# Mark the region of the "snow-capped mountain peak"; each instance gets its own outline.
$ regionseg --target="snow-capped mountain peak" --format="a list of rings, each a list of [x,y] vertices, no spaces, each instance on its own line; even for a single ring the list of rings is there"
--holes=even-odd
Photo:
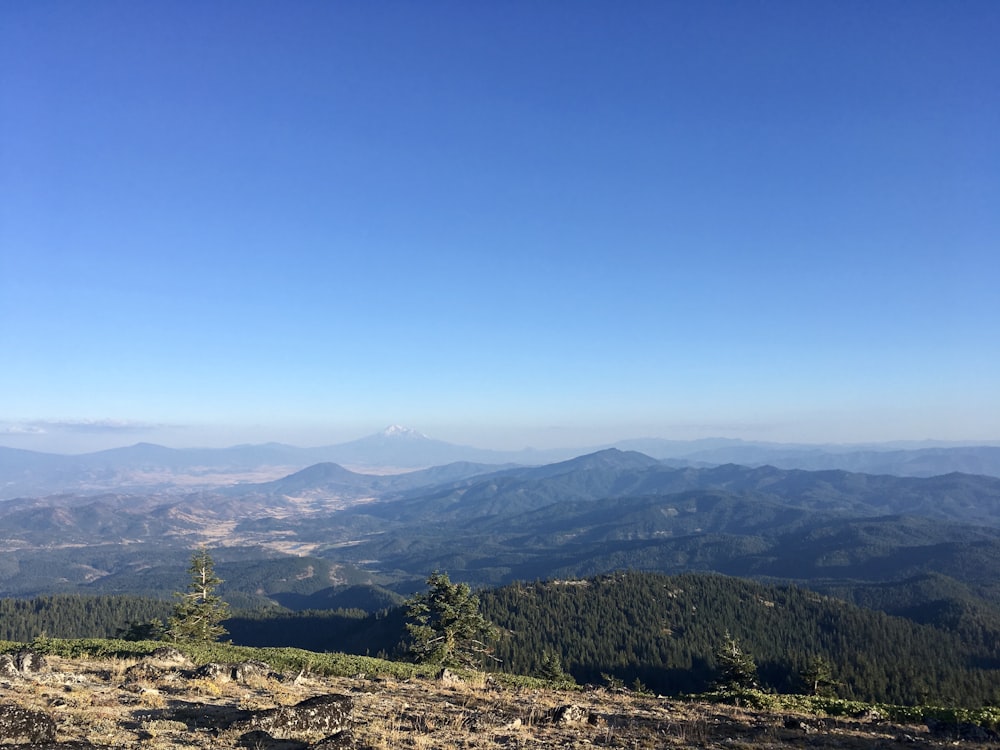
[[[393,424],[383,430],[382,436],[389,438],[419,438],[426,439],[427,436],[411,428],[403,426],[397,424]]]

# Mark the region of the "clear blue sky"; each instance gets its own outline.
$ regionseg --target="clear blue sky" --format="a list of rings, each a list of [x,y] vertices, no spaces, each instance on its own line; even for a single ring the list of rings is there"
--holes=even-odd
[[[1000,440],[1000,2],[989,1],[583,2],[75,2],[7,0],[0,16],[0,444],[44,450],[84,450],[147,440],[177,446],[278,440],[306,445],[340,442],[401,422],[440,439],[489,447],[585,445],[618,438],[727,436],[778,441],[845,442],[905,439]]]

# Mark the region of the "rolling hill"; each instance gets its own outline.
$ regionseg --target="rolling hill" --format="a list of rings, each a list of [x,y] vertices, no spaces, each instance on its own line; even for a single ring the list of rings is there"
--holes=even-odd
[[[383,474],[457,463],[539,466],[608,448],[639,452],[676,467],[705,467],[726,464],[808,470],[839,470],[857,473],[925,477],[957,472],[1000,477],[1000,446],[935,444],[854,446],[757,443],[718,438],[689,441],[637,439],[586,449],[562,449],[497,451],[452,444],[426,436],[414,430],[394,425],[380,432],[346,443],[308,448],[275,443],[214,448],[175,449],[146,443],[78,455],[49,454],[0,446],[0,500],[58,493],[81,493],[210,490],[237,484],[273,480],[318,463],[337,463],[354,470]]]
[[[242,575],[229,593],[250,602],[304,602],[281,594],[312,595],[324,586],[298,591],[270,573],[294,559],[320,559],[351,573],[352,580],[409,594],[432,570],[448,570],[456,579],[484,586],[544,578],[592,576],[624,569],[670,573],[705,571],[791,582],[843,593],[935,574],[949,578],[992,608],[1000,602],[1000,479],[955,473],[927,478],[738,466],[678,467],[637,452],[609,449],[552,464],[530,467],[461,463],[394,475],[362,474],[325,461],[275,480],[191,493],[68,495],[0,502],[0,542],[8,552],[0,566],[0,593],[21,595],[73,591],[148,592],[165,565],[182,570],[190,548],[204,544],[244,561],[260,560],[254,576]]]

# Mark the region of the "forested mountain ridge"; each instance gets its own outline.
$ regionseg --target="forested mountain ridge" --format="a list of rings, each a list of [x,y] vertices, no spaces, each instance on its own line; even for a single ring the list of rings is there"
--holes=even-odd
[[[704,467],[729,463],[753,467],[765,466],[812,471],[835,469],[859,473],[927,477],[956,472],[1000,477],[1000,446],[939,444],[829,445],[806,445],[748,442],[734,439],[668,440],[651,438],[619,441],[613,445],[571,449],[496,451],[449,444],[395,426],[365,438],[336,445],[308,448],[276,443],[231,446],[227,448],[173,448],[147,443],[83,454],[65,455],[0,446],[0,500],[66,492],[79,493],[163,491],[217,490],[238,483],[259,483],[279,478],[318,463],[330,462],[377,474],[464,462],[498,466],[515,464],[537,466],[609,448],[637,451],[674,466]]]
[[[954,474],[923,479],[729,465],[705,468],[678,468],[636,452],[608,450],[547,466],[499,468],[464,463],[393,476],[365,475],[325,462],[273,482],[244,484],[223,492],[71,495],[0,502],[0,543],[8,550],[0,564],[0,592],[15,596],[63,592],[146,593],[155,590],[158,571],[183,561],[193,546],[217,547],[257,576],[256,581],[241,573],[226,593],[250,606],[295,600],[284,595],[309,596],[340,581],[306,578],[307,590],[291,585],[287,562],[310,557],[347,573],[353,583],[379,585],[407,595],[434,569],[450,571],[456,579],[481,586],[554,577],[580,577],[627,569],[676,573],[693,570],[794,581],[816,587],[870,586],[926,574],[946,575],[997,606],[1000,598],[1000,478]]]
[[[835,469],[858,473],[919,477],[928,477],[956,472],[1000,477],[1000,446],[944,446],[899,448],[890,446],[859,448],[827,446],[785,446],[770,444],[720,446],[687,452],[683,456],[694,465],[732,463],[750,466],[769,465],[784,469],[798,469],[811,471]]]
[[[1000,479],[955,473],[931,478],[915,478],[867,475],[840,471],[817,471],[783,470],[768,466],[755,468],[733,465],[704,468],[676,468],[642,455],[610,449],[569,461],[541,467],[515,468],[471,478],[430,491],[424,489],[399,502],[371,509],[380,516],[412,519],[433,514],[439,518],[507,515],[548,506],[555,502],[608,499],[652,495],[669,495],[692,490],[722,490],[733,493],[755,493],[762,498],[772,498],[790,506],[816,511],[853,512],[869,516],[903,513],[955,521],[982,522],[1000,526]]]
[[[629,568],[675,572],[692,569],[799,580],[856,578],[860,580],[888,580],[934,571],[983,584],[976,570],[996,571],[998,563],[989,561],[1000,543],[1000,479],[955,474],[925,479],[728,466],[705,469],[674,469],[636,454],[608,451],[549,467],[513,469],[406,496],[396,501],[347,508],[337,521],[343,525],[378,529],[378,533],[360,538],[339,553],[354,562],[376,559],[379,571],[448,569],[470,581],[488,584],[550,576],[579,576]]]
[[[164,621],[171,611],[171,605],[168,601],[132,596],[102,596],[54,595],[31,599],[0,598],[0,641],[29,642],[39,637],[74,638],[115,638],[131,623],[143,623],[153,620]]]
[[[908,704],[936,702],[948,705],[977,705],[1000,700],[1000,619],[971,611],[951,629],[932,627],[865,609],[794,587],[778,587],[722,576],[691,574],[672,577],[655,574],[629,573],[586,579],[513,584],[481,593],[484,613],[506,631],[497,652],[510,671],[540,672],[544,653],[557,653],[564,668],[580,681],[599,682],[606,673],[628,682],[637,678],[660,692],[671,694],[708,689],[716,675],[716,654],[728,633],[755,659],[763,685],[781,692],[802,691],[801,676],[811,659],[819,657],[831,664],[836,691],[843,696]]]
[[[265,496],[278,498],[299,494],[314,495],[345,494],[358,497],[391,495],[463,480],[505,470],[504,466],[466,462],[458,462],[399,474],[368,474],[351,471],[336,463],[325,462],[312,465],[292,474],[269,482],[253,484],[247,483],[226,488],[219,492],[232,496]]]
[[[588,578],[525,582],[479,592],[482,613],[500,629],[491,666],[515,674],[550,674],[555,663],[579,682],[640,684],[668,696],[707,690],[719,679],[719,651],[732,638],[756,666],[756,677],[765,689],[784,693],[809,692],[804,675],[817,658],[830,668],[826,688],[843,698],[910,705],[925,704],[975,707],[1000,701],[1000,615],[977,608],[973,601],[952,606],[950,622],[932,625],[878,612],[794,586],[775,586],[713,574],[666,575],[634,572]],[[236,644],[254,646],[292,646],[309,650],[401,656],[405,653],[404,607],[367,615],[357,610],[278,612],[237,615],[223,623]],[[45,633],[59,637],[103,636],[120,631],[131,621],[162,617],[168,603],[123,597],[60,596],[27,601],[0,600],[2,637],[26,641]],[[347,586],[342,602],[354,595]]]

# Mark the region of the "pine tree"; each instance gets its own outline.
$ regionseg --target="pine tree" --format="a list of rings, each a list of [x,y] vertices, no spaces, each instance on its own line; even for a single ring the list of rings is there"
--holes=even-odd
[[[744,651],[736,639],[726,631],[723,644],[715,654],[719,672],[718,685],[727,688],[752,689],[758,686],[757,668],[752,656]]]
[[[545,648],[542,654],[540,668],[538,674],[544,679],[556,682],[572,681],[572,677],[563,670],[561,658],[558,652],[552,649]]]
[[[228,633],[220,623],[228,617],[228,605],[214,592],[223,581],[214,573],[214,564],[206,549],[202,548],[194,554],[188,571],[191,577],[186,593],[175,593],[178,600],[168,624],[168,635],[171,639],[179,641],[215,641]]]
[[[490,643],[495,637],[497,629],[480,614],[478,597],[472,594],[469,585],[452,583],[446,573],[435,572],[427,580],[429,590],[408,600],[407,616],[411,621],[406,626],[411,638],[410,652],[416,661],[452,666],[477,666],[486,658],[493,658]]]
[[[162,640],[166,631],[162,620],[154,619],[150,620],[141,622],[137,621],[130,621],[125,627],[116,631],[115,637],[125,641]]]
[[[833,678],[831,664],[821,656],[814,656],[809,661],[805,668],[799,673],[807,694],[821,696],[830,697],[835,694],[835,682]]]

